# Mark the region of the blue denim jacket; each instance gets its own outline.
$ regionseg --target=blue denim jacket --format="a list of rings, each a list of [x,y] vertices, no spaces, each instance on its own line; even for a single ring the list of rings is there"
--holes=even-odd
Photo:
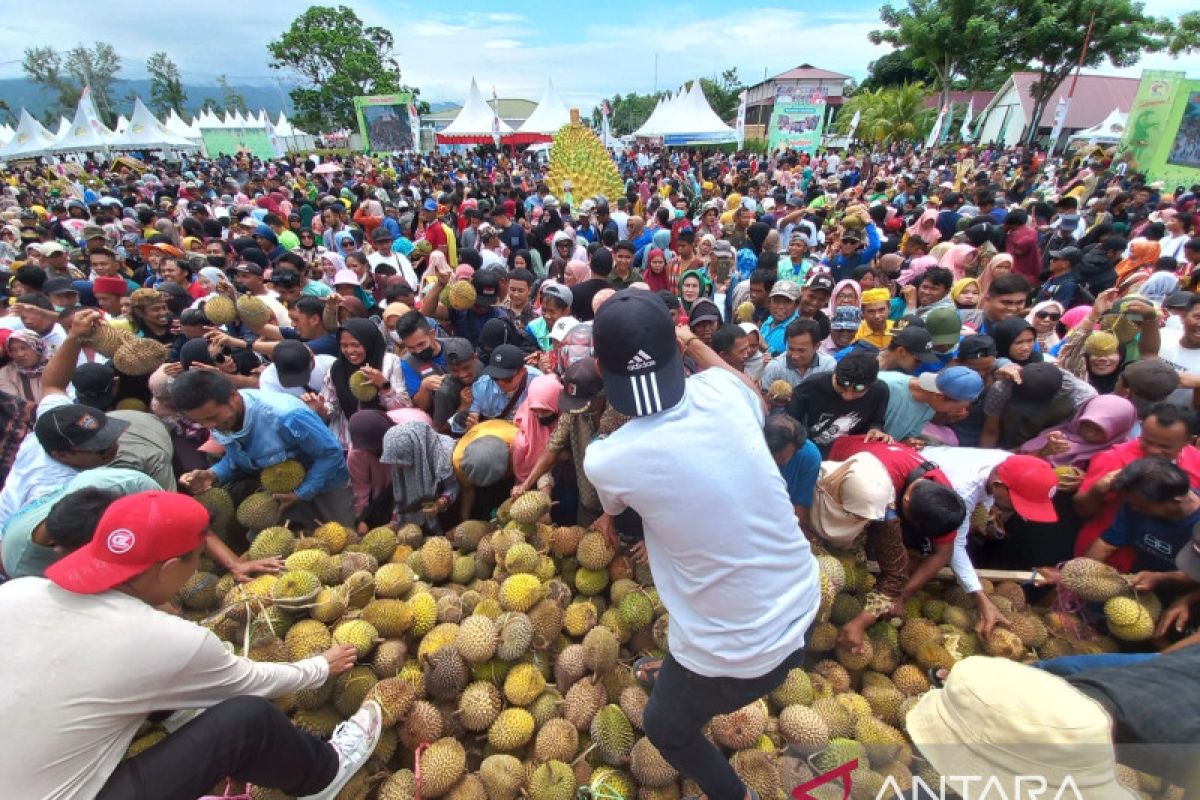
[[[212,437],[225,448],[225,456],[211,468],[221,484],[291,458],[298,460],[305,468],[307,476],[295,492],[303,501],[346,485],[349,477],[344,454],[337,439],[318,415],[297,398],[287,394],[254,390],[239,390],[245,409],[242,429],[232,433],[213,431]]]

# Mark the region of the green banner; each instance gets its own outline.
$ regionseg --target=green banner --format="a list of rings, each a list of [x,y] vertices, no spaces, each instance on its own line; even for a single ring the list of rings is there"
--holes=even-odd
[[[414,97],[410,92],[390,95],[362,96],[353,98],[363,152],[394,152],[417,149],[417,137],[419,133],[419,121],[414,104]]]
[[[1129,164],[1129,169],[1143,171],[1153,181],[1165,181],[1168,192],[1178,185],[1188,186],[1200,180],[1200,80],[1187,80],[1184,73],[1176,71],[1148,70],[1143,73],[1118,154]]]
[[[205,151],[210,157],[216,158],[221,153],[231,155],[241,152],[249,151],[257,157],[265,159],[274,158],[278,155],[265,129],[254,129],[242,128],[222,129],[202,129],[201,133]]]
[[[768,147],[770,151],[786,148],[813,154],[820,148],[825,112],[825,102],[811,102],[812,98],[793,99],[785,97],[777,97],[772,113],[768,129]]]

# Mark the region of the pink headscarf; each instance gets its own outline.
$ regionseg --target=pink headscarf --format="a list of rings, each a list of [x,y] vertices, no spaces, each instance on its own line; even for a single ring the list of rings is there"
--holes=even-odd
[[[1025,452],[1034,452],[1045,446],[1051,432],[1060,432],[1068,442],[1068,451],[1042,457],[1055,466],[1072,466],[1085,468],[1095,454],[1127,441],[1137,418],[1136,409],[1130,401],[1117,395],[1103,394],[1094,397],[1085,402],[1070,421],[1062,425],[1048,429],[1023,445],[1021,449]],[[1080,434],[1081,425],[1084,421],[1094,423],[1104,431],[1107,440],[1098,444],[1087,443]]]
[[[553,426],[542,425],[536,412],[558,413],[558,401],[562,388],[557,375],[549,374],[536,377],[530,382],[525,399],[515,413],[514,422],[518,430],[511,446],[514,473],[518,481],[524,481],[531,473],[538,459],[545,450],[553,431]]]
[[[459,280],[471,280],[475,271],[473,267],[469,264],[463,263],[456,268],[454,274],[455,278]]]
[[[902,285],[908,285],[916,283],[920,278],[929,268],[937,265],[937,259],[931,255],[927,255],[913,258],[910,262],[908,267],[902,270],[897,282]]]
[[[836,284],[831,294],[826,313],[831,320],[835,316],[838,296],[844,288],[851,288],[855,293],[856,299],[853,304],[857,308],[861,305],[862,290],[858,282],[851,279],[843,279]]]
[[[1063,326],[1069,331],[1073,329],[1085,319],[1092,310],[1092,306],[1075,306],[1064,313],[1060,321]]]
[[[927,209],[921,216],[914,225],[910,226],[907,230],[909,236],[918,236],[930,247],[937,244],[942,238],[940,230],[936,226],[938,211],[934,209]]]
[[[572,286],[581,283],[590,279],[591,273],[589,266],[584,261],[572,260],[567,263],[564,279],[567,286]]]
[[[975,246],[963,242],[952,246],[941,259],[939,266],[950,269],[956,280],[966,276],[966,269],[978,250]]]
[[[1005,253],[998,253],[989,260],[987,265],[982,272],[979,279],[981,295],[986,295],[992,282],[996,278],[997,267],[1001,265],[1007,265],[1007,270],[1010,274],[1013,270],[1014,261],[1012,255]]]

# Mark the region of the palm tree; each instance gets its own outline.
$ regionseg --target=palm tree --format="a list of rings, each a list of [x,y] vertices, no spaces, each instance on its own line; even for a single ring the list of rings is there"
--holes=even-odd
[[[849,99],[839,114],[835,127],[840,132],[847,132],[852,118],[857,111],[860,115],[860,122],[855,135],[859,140],[884,144],[900,141],[915,141],[926,135],[932,123],[932,110],[924,106],[932,93],[922,82],[861,92]]]

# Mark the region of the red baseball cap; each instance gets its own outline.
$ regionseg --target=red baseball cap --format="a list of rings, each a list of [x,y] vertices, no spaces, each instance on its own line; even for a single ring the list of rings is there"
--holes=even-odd
[[[210,524],[210,514],[201,503],[187,495],[162,491],[147,491],[122,497],[113,502],[102,516],[90,543],[68,555],[47,569],[44,576],[61,587],[78,594],[94,594],[111,589],[142,573],[153,565],[191,552],[203,541]]]
[[[1015,510],[1020,516],[1032,522],[1047,523],[1057,521],[1057,513],[1053,501],[1059,479],[1054,469],[1048,462],[1030,455],[1012,455],[996,468],[996,475],[1008,490]]]

